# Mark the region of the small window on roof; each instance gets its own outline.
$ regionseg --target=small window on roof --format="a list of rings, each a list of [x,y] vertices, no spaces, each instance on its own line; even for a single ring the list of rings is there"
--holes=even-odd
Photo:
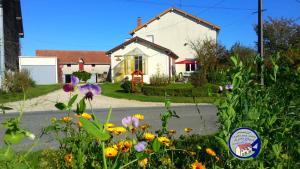
[[[71,64],[67,64],[67,67],[71,67]]]
[[[95,64],[92,64],[92,67],[95,67]]]

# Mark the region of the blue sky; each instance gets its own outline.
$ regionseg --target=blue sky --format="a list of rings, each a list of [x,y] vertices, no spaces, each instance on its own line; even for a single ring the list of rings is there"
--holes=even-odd
[[[136,21],[137,17],[142,17],[143,22],[148,20],[157,15],[171,6],[177,7],[196,16],[220,26],[221,30],[218,39],[223,44],[228,48],[233,44],[238,41],[245,45],[253,47],[257,37],[252,28],[257,21],[257,13],[253,14],[257,9],[257,0],[180,0],[163,0],[21,0],[22,6],[23,21],[25,36],[22,40],[22,55],[35,55],[35,50],[40,49],[82,50],[108,50],[123,42],[126,38],[130,38],[129,32],[136,27]],[[300,16],[300,0],[264,0],[264,9],[268,9],[264,13],[264,18],[271,16],[275,18],[284,17],[296,19]],[[300,19],[296,20],[299,24]]]

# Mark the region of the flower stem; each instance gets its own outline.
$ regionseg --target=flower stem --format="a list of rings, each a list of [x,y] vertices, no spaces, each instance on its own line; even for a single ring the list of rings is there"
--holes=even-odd
[[[102,148],[102,155],[103,161],[104,169],[107,169],[107,166],[105,154],[104,149],[105,151],[105,146],[104,142],[101,142]]]

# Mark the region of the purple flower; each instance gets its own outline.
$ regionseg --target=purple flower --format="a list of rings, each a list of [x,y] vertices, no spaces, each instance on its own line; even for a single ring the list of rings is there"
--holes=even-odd
[[[73,92],[75,88],[75,86],[79,83],[79,79],[75,76],[72,75],[71,78],[71,83],[68,83],[63,86],[63,90],[66,92]]]
[[[135,150],[139,152],[144,151],[144,150],[147,146],[147,142],[143,141],[141,142],[140,142],[134,146]]]
[[[232,91],[233,87],[233,85],[229,84],[228,83],[225,87],[226,90]]]
[[[79,78],[73,75],[71,77],[71,83],[74,87],[75,86],[79,83]]]
[[[90,84],[86,84],[84,85],[79,87],[80,92],[85,94],[85,99],[87,99],[92,100],[94,95],[98,95],[101,94],[101,89],[99,85]]]
[[[128,116],[124,118],[123,117],[122,122],[123,126],[128,127],[130,128],[135,127],[135,128],[139,126],[139,119],[135,118],[137,117]]]

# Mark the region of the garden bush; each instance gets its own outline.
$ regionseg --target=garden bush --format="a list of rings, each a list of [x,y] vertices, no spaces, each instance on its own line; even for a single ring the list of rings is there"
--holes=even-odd
[[[73,75],[77,77],[82,81],[84,82],[88,81],[91,77],[91,73],[84,71],[76,71],[78,72],[73,72]]]
[[[125,82],[121,83],[121,87],[124,91],[126,93],[130,93],[131,91],[131,81],[123,81]]]
[[[155,86],[165,86],[169,84],[170,82],[169,76],[162,74],[154,74],[156,75],[152,75],[150,78],[150,85]]]
[[[201,87],[206,84],[207,84],[208,81],[207,80],[206,76],[203,72],[202,69],[199,69],[199,70],[192,73],[189,79],[189,80],[194,87]]]
[[[157,86],[145,85],[142,90],[144,95],[159,96],[166,96],[164,95],[171,96],[181,96],[185,97],[200,96],[209,96],[208,90],[209,92],[209,90],[216,94],[217,90],[217,86],[209,84],[206,84],[201,87],[196,88],[194,87],[190,84],[181,84],[175,85],[177,84],[170,84],[172,85],[164,86]]]
[[[35,86],[35,82],[31,79],[29,71],[28,71],[25,69],[22,70],[17,72],[15,72],[9,71],[5,72],[4,78],[5,77],[3,84],[4,91],[9,92],[22,92],[26,90],[30,87],[31,87]]]

